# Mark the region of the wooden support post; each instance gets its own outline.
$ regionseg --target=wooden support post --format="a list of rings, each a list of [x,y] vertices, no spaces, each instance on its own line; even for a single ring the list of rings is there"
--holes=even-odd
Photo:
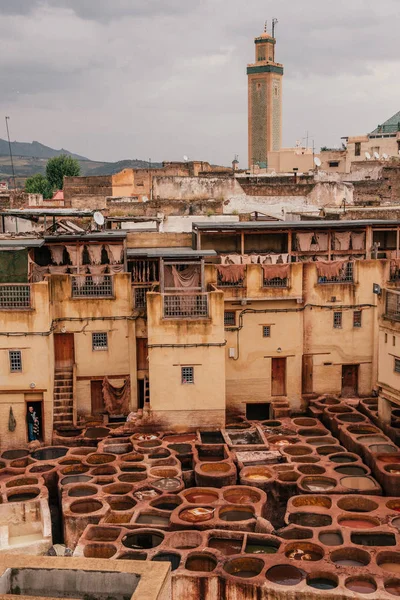
[[[332,255],[331,249],[331,245],[332,233],[330,229],[328,232],[328,259],[330,262],[331,258],[331,253]]]
[[[373,242],[373,233],[372,228],[373,227],[369,226],[366,229],[366,260],[371,259],[371,250]]]
[[[245,250],[244,235],[245,235],[243,230],[241,233],[241,241],[240,239],[241,247],[241,255],[243,255],[245,254]]]
[[[206,290],[205,285],[205,269],[204,258],[202,258],[201,261],[201,291],[203,294]]]
[[[288,232],[288,262],[291,263],[292,251],[292,232],[291,228]]]
[[[399,249],[400,231],[399,226],[397,227],[396,236],[396,259],[399,258]]]
[[[164,262],[162,258],[160,258],[160,275],[159,273],[160,279],[160,292],[163,293],[164,293]]]

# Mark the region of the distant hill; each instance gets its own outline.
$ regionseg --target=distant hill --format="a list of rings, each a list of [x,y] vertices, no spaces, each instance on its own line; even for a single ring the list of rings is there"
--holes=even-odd
[[[36,141],[30,142],[11,142],[12,154],[16,156],[38,158],[45,158],[49,159],[62,154],[69,155],[79,160],[89,160],[84,157],[70,152],[64,149],[56,150],[46,146]],[[0,138],[0,156],[9,156],[9,146],[8,141]]]

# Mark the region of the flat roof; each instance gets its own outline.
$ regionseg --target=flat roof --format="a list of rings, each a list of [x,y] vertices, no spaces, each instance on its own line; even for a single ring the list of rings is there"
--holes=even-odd
[[[0,211],[0,216],[14,216],[23,218],[49,216],[56,216],[60,217],[64,216],[75,217],[90,217],[94,214],[95,210],[87,209],[80,210],[68,208],[46,208],[40,207],[42,208],[16,209],[6,209]]]
[[[14,250],[20,248],[38,248],[44,245],[45,241],[43,238],[26,238],[20,237],[22,238],[9,238],[11,239],[4,238],[0,238],[0,250],[8,249],[12,249]]]
[[[127,248],[127,258],[133,258],[139,256],[144,256],[150,258],[168,257],[173,258],[191,258],[212,256],[216,256],[217,254],[215,250],[194,250],[188,247],[169,247],[165,248]]]
[[[84,232],[80,233],[78,232],[74,232],[70,234],[63,232],[59,234],[57,233],[51,234],[47,234],[43,237],[46,243],[51,242],[67,241],[92,240],[110,240],[117,239],[121,240],[125,239],[127,235],[127,231],[121,230],[111,230],[109,231],[102,231]]]
[[[251,230],[259,230],[274,229],[278,230],[291,229],[317,229],[340,228],[348,229],[363,228],[367,226],[386,227],[396,227],[400,225],[400,220],[347,220],[343,221],[333,220],[297,221],[281,221],[277,222],[273,221],[228,223],[193,223],[193,229],[208,231],[220,231]]]

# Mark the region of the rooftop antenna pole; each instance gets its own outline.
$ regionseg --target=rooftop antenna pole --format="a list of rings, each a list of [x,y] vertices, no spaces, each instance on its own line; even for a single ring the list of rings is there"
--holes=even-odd
[[[267,19],[264,24],[264,33],[267,33],[267,22],[268,24]]]
[[[14,167],[13,160],[12,149],[11,145],[9,132],[8,121],[11,118],[7,116],[6,115],[5,119],[9,148],[10,157],[12,170],[13,180],[14,184],[14,188],[16,191],[16,183]]]
[[[273,18],[272,21],[272,37],[275,38],[275,30],[277,23],[278,25],[278,20],[277,18]]]

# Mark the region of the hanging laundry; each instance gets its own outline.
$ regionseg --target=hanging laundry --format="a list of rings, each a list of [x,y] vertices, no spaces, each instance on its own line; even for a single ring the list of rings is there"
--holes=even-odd
[[[60,246],[54,245],[56,246],[50,246],[50,250],[52,258],[53,263],[57,265],[62,265],[63,262],[64,246]]]

